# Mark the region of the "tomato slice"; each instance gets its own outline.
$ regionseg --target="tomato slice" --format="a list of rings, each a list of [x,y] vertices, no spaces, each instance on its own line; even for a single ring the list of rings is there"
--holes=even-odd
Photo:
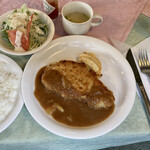
[[[11,43],[15,46],[16,46],[15,42],[16,38],[16,35],[17,29],[13,30],[7,30],[8,36]],[[23,49],[27,51],[29,47],[28,41],[29,41],[27,37],[23,32],[20,40],[21,40],[21,45]],[[19,32],[21,32],[20,30]]]
[[[21,39],[21,44],[23,49],[27,51],[29,48],[29,40],[27,36],[23,33]]]
[[[33,17],[33,13],[31,16],[31,18],[28,24],[27,31],[27,39],[28,37],[27,45],[29,49],[30,40],[29,39],[29,34],[30,28],[32,21]]]
[[[32,13],[31,18],[29,22],[27,27],[27,31],[26,36],[22,31],[21,41],[21,45],[23,49],[27,51],[29,48],[30,41],[29,38],[29,34],[30,28],[32,21],[33,15]],[[13,29],[15,30],[7,30],[8,36],[11,43],[15,46],[17,45],[15,45],[16,35],[17,29]]]
[[[6,30],[6,31],[8,35],[8,37],[11,43],[15,46],[16,32],[18,30]]]

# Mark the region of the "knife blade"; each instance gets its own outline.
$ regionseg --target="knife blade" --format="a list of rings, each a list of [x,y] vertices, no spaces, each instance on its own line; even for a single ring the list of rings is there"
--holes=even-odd
[[[143,105],[144,105],[148,120],[149,120],[149,124],[150,122],[150,103],[149,99],[147,95],[143,84],[138,70],[131,50],[130,48],[127,53],[126,58],[128,61],[133,71],[137,85],[138,93],[139,91],[140,98],[143,103]]]

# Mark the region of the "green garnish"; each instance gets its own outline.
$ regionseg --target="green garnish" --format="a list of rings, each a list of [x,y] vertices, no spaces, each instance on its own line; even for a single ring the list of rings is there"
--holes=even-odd
[[[6,31],[7,30],[2,31],[1,36],[1,37],[10,49],[14,49],[14,47],[11,43],[8,37],[8,35]]]

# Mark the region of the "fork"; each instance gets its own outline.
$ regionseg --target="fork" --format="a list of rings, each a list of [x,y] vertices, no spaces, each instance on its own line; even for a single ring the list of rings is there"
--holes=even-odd
[[[141,71],[142,72],[146,74],[150,77],[150,63],[148,58],[147,51],[146,49],[142,50],[144,49],[139,49],[138,57],[138,61]]]

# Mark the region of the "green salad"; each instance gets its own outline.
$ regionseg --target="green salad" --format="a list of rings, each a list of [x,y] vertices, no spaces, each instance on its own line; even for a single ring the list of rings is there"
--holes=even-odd
[[[15,50],[16,51],[26,51],[34,49],[38,47],[43,44],[47,37],[48,31],[47,25],[42,23],[40,19],[38,14],[36,12],[32,12],[28,9],[26,5],[25,4],[19,9],[15,9],[12,13],[2,24],[2,34],[1,36],[2,38],[7,44],[10,48]]]

